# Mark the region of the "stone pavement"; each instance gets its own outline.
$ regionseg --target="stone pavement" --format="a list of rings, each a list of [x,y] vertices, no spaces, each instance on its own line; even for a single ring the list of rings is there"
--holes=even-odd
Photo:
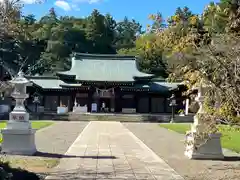
[[[185,135],[163,128],[159,127],[159,123],[122,123],[127,128],[157,154],[161,158],[166,162],[179,174],[186,180],[240,180],[240,156],[235,153],[227,151],[223,149],[224,154],[227,158],[223,161],[211,160],[190,160],[184,155],[185,145],[184,141],[185,139]]]
[[[37,131],[35,140],[36,140],[37,149],[39,152],[48,154],[51,156],[59,156],[67,151],[74,141],[82,131],[85,127],[87,124],[87,122],[76,122],[56,121],[58,122],[54,122],[54,124],[45,128],[41,129]]]
[[[167,164],[152,151],[141,141],[119,122],[97,122],[91,121],[78,137],[61,160],[59,165],[55,168],[53,173],[46,178],[49,180],[65,180],[99,179],[114,179],[118,180],[127,179],[132,180],[136,179],[147,180],[183,180],[183,178],[179,175]]]

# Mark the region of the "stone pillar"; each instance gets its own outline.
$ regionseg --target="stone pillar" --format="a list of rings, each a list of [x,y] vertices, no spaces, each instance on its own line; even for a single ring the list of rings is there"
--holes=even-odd
[[[28,94],[26,94],[26,86],[30,84],[30,82],[25,78],[24,77],[22,72],[20,72],[16,78],[11,81],[10,81],[14,86],[15,88],[13,94],[12,92],[12,97],[16,100],[16,104],[13,110],[10,114],[9,121],[7,122],[7,126],[6,128],[1,130],[1,131],[3,138],[2,148],[2,152],[11,154],[26,155],[31,155],[35,153],[36,152],[35,139],[35,134],[36,130],[31,128],[31,122],[29,122],[29,115],[26,111],[24,104],[25,99],[28,98]]]
[[[224,157],[223,152],[222,154],[221,140],[220,142],[221,135],[220,133],[210,134],[206,137],[199,137],[198,135],[204,134],[210,124],[206,121],[205,121],[201,118],[198,117],[201,116],[206,113],[205,112],[203,106],[206,90],[207,92],[207,86],[203,87],[202,84],[198,89],[198,95],[196,99],[198,102],[200,107],[198,111],[194,117],[194,122],[191,127],[191,131],[187,132],[186,137],[186,146],[185,155],[190,159],[223,159]]]
[[[189,101],[188,97],[185,101],[185,115],[188,115],[189,109]]]

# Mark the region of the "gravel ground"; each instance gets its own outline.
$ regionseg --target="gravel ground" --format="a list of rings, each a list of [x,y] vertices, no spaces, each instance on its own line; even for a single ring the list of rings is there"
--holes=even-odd
[[[48,127],[38,130],[36,134],[36,144],[39,156],[41,157],[41,156],[54,159],[59,158],[59,159],[66,153],[68,149],[72,144],[85,127],[88,123],[89,122],[58,122],[60,121],[56,122],[52,125]],[[42,180],[44,180],[48,173],[40,173],[39,176]]]
[[[65,153],[78,136],[82,131],[84,128],[88,123],[89,122],[55,122],[53,125],[37,131],[36,136],[36,140],[37,150],[40,152],[49,154],[49,156],[53,155],[54,157],[57,156],[57,157]]]
[[[184,155],[184,135],[179,134],[175,132],[159,127],[158,124],[152,123],[124,123],[125,126],[131,131],[140,139],[160,157],[164,160],[183,177],[187,180],[240,180],[240,156],[237,158],[229,158],[229,161],[221,161],[199,160],[191,160],[187,159]],[[227,151],[223,153],[227,156],[236,156],[237,154]]]
[[[51,125],[37,131],[35,136],[36,144],[38,152],[37,152],[36,156],[32,156],[6,155],[0,155],[1,159],[9,161],[13,167],[20,167],[36,173],[37,173],[41,180],[45,178],[49,172],[50,174],[52,167],[56,166],[60,159],[65,153],[85,127],[89,122],[62,122],[58,121]]]

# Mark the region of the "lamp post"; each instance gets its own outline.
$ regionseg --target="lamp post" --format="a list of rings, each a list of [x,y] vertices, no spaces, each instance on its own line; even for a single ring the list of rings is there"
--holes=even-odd
[[[35,105],[35,113],[39,112],[38,111],[38,104],[40,104],[40,98],[38,94],[34,94],[33,97],[33,102]]]
[[[168,99],[170,100],[170,104],[169,104],[172,108],[172,112],[171,121],[169,122],[173,123],[174,122],[175,114],[175,107],[177,104],[176,103],[176,99],[174,94],[172,94],[172,96]]]

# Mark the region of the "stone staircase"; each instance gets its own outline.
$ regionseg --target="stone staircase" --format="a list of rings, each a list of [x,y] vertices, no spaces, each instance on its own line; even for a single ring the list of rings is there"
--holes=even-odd
[[[105,114],[95,113],[83,114],[69,113],[68,120],[71,121],[111,121],[130,122],[170,122],[171,118],[171,115],[169,114]],[[176,122],[192,122],[193,120],[194,119],[190,116],[175,116]]]

